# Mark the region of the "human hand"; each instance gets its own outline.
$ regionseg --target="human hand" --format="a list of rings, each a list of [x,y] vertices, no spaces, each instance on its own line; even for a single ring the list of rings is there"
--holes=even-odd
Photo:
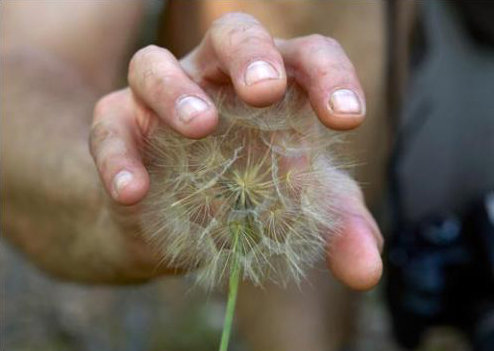
[[[241,99],[250,105],[259,107],[271,105],[282,97],[287,85],[287,76],[292,77],[307,93],[312,107],[323,124],[332,129],[341,130],[353,129],[362,122],[365,114],[365,98],[352,64],[337,41],[318,35],[314,35],[287,40],[274,40],[263,26],[250,15],[234,13],[222,17],[213,24],[200,44],[190,53],[179,61],[166,49],[150,46],[138,51],[131,60],[128,75],[129,87],[103,97],[96,106],[90,140],[91,151],[106,191],[125,212],[125,206],[138,205],[149,189],[149,176],[142,159],[141,147],[145,139],[158,124],[164,123],[186,137],[201,138],[211,134],[218,122],[217,110],[206,91],[230,84]],[[382,238],[378,228],[365,206],[357,186],[341,203],[344,227],[341,235],[333,237],[328,248],[328,265],[338,279],[355,289],[366,289],[375,285],[381,276],[382,266],[379,252],[382,245]]]

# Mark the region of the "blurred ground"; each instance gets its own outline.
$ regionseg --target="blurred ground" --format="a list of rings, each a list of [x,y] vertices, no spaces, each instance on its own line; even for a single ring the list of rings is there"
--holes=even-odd
[[[180,278],[171,278],[158,282],[135,287],[91,287],[55,281],[45,276],[11,248],[3,243],[0,249],[1,278],[3,283],[2,310],[0,333],[2,351],[97,351],[216,350],[221,330],[223,314],[223,304],[217,296],[206,296],[198,289],[190,289],[191,284],[184,284]]]
[[[56,281],[42,274],[20,255],[3,242],[0,246],[0,276],[2,284],[0,331],[0,350],[5,351],[187,351],[199,350],[203,351],[216,350],[221,331],[224,308],[222,297],[216,294],[207,294],[198,289],[191,289],[192,284],[182,278],[168,278],[139,287],[91,287]],[[390,338],[390,328],[386,311],[381,300],[379,290],[365,295],[359,317],[355,351],[396,351],[400,350]],[[447,330],[439,330],[429,337],[426,346],[420,351],[467,351],[464,341],[457,335]],[[231,351],[244,351],[248,349],[239,338],[234,336]]]

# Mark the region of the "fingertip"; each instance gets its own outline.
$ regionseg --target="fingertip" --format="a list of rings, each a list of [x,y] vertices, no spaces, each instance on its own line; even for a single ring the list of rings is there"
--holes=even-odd
[[[377,286],[382,276],[383,270],[383,265],[381,257],[378,255],[378,251],[374,250],[376,254],[372,265],[362,266],[360,269],[360,274],[355,276],[351,279],[348,280],[347,284],[351,289],[362,292],[372,290],[376,286]]]
[[[331,129],[341,131],[345,131],[352,130],[360,126],[364,122],[365,116],[362,115],[358,116],[337,116],[329,114],[329,116],[323,116],[322,119],[320,114],[318,114],[321,121],[325,126]]]
[[[365,118],[366,110],[365,100],[359,92],[355,89],[345,87],[343,88],[339,87],[330,92],[329,96],[322,91],[311,94],[311,105],[316,112],[321,122],[326,126],[331,129],[344,131],[353,129],[362,124]]]
[[[287,83],[285,78],[266,80],[250,86],[244,86],[240,88],[237,88],[237,92],[241,99],[248,104],[255,107],[266,107],[271,105],[275,103],[281,99],[285,93],[286,89]]]
[[[382,275],[383,265],[377,240],[372,228],[365,219],[353,217],[348,222],[342,234],[333,238],[328,253],[328,265],[336,278],[354,290],[363,291],[369,290],[377,285]]]
[[[189,120],[185,121],[182,119],[178,118],[178,124],[176,127],[177,131],[187,138],[195,139],[199,139],[207,136],[213,132],[216,128],[219,120],[217,111],[215,107],[211,102],[207,109],[196,114]]]
[[[115,201],[122,205],[133,205],[141,201],[147,193],[149,189],[149,175],[143,168],[142,170],[136,169],[124,169],[120,171],[113,177],[111,187],[111,195]]]
[[[256,107],[263,107],[271,105],[280,99],[284,94],[286,90],[286,76],[283,65],[273,63],[266,60],[257,60],[248,64],[244,71],[243,77],[239,77],[236,85],[236,89],[241,98],[247,103]]]

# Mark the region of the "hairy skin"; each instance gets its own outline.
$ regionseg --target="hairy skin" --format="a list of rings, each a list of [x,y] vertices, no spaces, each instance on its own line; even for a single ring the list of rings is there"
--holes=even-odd
[[[156,270],[157,259],[147,245],[143,244],[129,216],[136,209],[115,205],[102,188],[88,149],[88,139],[94,106],[99,96],[115,85],[119,65],[115,62],[122,62],[134,37],[130,35],[123,41],[118,40],[108,47],[105,37],[94,35],[100,26],[98,13],[106,14],[111,25],[107,27],[108,35],[119,33],[125,28],[135,28],[141,12],[140,6],[126,2],[116,6],[102,2],[75,2],[71,4],[29,1],[24,2],[2,1],[1,39],[2,43],[1,70],[1,149],[2,235],[27,255],[40,268],[60,278],[88,283],[122,284],[141,282],[168,271],[164,269]],[[58,26],[63,25],[63,21],[69,21],[80,30],[76,33],[61,33]],[[33,31],[24,25],[28,19],[33,27],[44,28],[44,31]],[[73,42],[88,43],[80,53]],[[101,55],[93,54],[96,48]]]
[[[148,252],[136,234],[135,228],[128,228],[117,217],[111,202],[99,184],[99,180],[87,148],[87,144],[92,108],[97,98],[95,91],[62,62],[51,56],[29,52],[2,58],[2,77],[1,114],[8,117],[2,119],[2,233],[25,252],[37,265],[58,277],[90,283],[126,283],[143,281],[150,278],[149,272],[155,268],[155,260],[150,259]],[[25,92],[40,84],[44,87],[24,103]],[[55,75],[60,76],[56,81],[51,78]]]

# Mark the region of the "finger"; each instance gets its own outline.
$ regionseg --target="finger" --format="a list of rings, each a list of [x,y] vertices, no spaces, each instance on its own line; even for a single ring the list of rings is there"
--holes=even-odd
[[[90,151],[95,163],[100,177],[108,194],[117,202],[124,205],[132,205],[142,200],[149,188],[149,176],[143,164],[139,151],[139,137],[137,133],[139,127],[135,125],[130,104],[131,93],[126,89],[108,95],[99,101],[95,108],[94,119],[90,134]]]
[[[189,138],[201,138],[212,132],[216,126],[218,121],[216,108],[204,91],[188,77],[172,54],[165,49],[155,46],[149,46],[138,51],[131,60],[129,67],[128,80],[133,93],[156,113],[160,119],[176,131]]]
[[[368,290],[375,286],[381,278],[383,266],[380,254],[383,244],[383,240],[379,230],[374,220],[369,212],[365,207],[362,201],[356,201],[352,199],[347,205],[345,212],[341,234],[333,237],[328,248],[327,260],[329,267],[335,277],[350,287],[356,290]]]
[[[313,35],[285,41],[276,41],[287,66],[291,69],[296,81],[307,91],[312,106],[322,123],[332,129],[343,130],[353,129],[363,122],[366,110],[364,94],[354,68],[351,62],[338,42],[333,39],[319,35]]]
[[[232,13],[222,17],[214,23],[196,52],[198,65],[209,65],[213,62],[218,65],[219,69],[230,77],[236,92],[242,100],[254,106],[267,106],[279,100],[284,94],[286,87],[286,75],[282,58],[276,47],[270,34],[254,17],[241,13]],[[211,56],[216,59],[211,62]]]

